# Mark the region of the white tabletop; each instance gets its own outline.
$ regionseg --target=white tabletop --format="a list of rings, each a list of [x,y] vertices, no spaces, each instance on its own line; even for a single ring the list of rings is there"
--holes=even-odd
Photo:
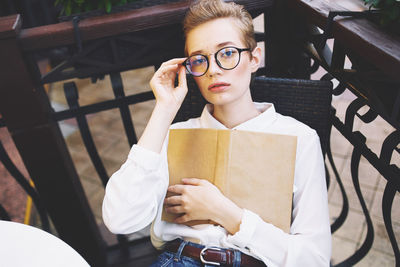
[[[71,266],[78,267],[89,266],[82,256],[66,243],[60,239],[40,229],[30,226],[18,223],[5,221],[0,220],[0,267],[40,267],[45,267],[49,266],[56,267],[60,266],[71,267]]]

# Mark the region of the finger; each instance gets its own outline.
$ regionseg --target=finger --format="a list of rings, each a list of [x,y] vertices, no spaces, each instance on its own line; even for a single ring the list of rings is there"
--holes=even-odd
[[[176,184],[178,185],[173,185],[168,187],[168,192],[177,193],[175,194],[180,194],[180,195],[186,190],[184,185]]]
[[[182,181],[183,184],[188,185],[193,185],[197,186],[203,184],[205,183],[203,182],[207,180],[195,178],[183,178]]]
[[[178,85],[179,87],[186,86],[187,88],[186,72],[186,70],[184,66],[180,66],[178,79],[179,79]]]
[[[159,74],[162,75],[160,74],[171,73],[176,74],[177,70],[178,72],[179,65],[177,64],[172,64],[174,65],[170,65],[162,66],[157,70],[155,74]]]
[[[161,66],[164,66],[174,64],[179,64],[183,63],[186,59],[187,58],[176,58],[172,59],[162,63]]]
[[[164,203],[167,205],[177,205],[182,203],[182,199],[181,196],[173,196],[165,198]]]
[[[180,224],[185,223],[191,220],[190,217],[186,214],[182,214],[184,215],[177,217],[175,220],[174,218],[174,222]]]
[[[175,206],[165,206],[165,210],[167,213],[178,214],[183,214],[185,212],[182,206],[181,205],[177,205]]]
[[[150,83],[152,85],[159,83],[164,83],[166,82],[171,83],[172,86],[175,79],[177,70],[178,70],[178,66],[176,65],[169,65],[171,66],[160,67],[160,68],[154,75]]]

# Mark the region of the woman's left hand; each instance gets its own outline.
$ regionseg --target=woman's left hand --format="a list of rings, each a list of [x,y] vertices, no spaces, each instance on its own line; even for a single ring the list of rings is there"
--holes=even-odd
[[[206,180],[194,178],[184,178],[182,180],[183,184],[172,185],[168,189],[168,191],[177,195],[167,197],[164,202],[167,212],[175,214],[183,214],[174,220],[175,222],[180,224],[195,220],[211,220],[219,224],[232,234],[238,231],[240,226],[243,210],[223,195],[217,187]]]

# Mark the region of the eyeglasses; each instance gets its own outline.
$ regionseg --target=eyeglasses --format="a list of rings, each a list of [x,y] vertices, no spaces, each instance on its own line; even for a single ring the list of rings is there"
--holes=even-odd
[[[219,50],[214,54],[215,60],[219,67],[225,70],[230,70],[235,68],[239,64],[240,60],[240,56],[243,51],[250,51],[249,48],[242,49],[234,47],[224,47]],[[208,57],[205,55],[199,54],[197,55],[193,55],[189,57],[182,63],[190,74],[197,77],[204,75],[207,71],[210,65]]]

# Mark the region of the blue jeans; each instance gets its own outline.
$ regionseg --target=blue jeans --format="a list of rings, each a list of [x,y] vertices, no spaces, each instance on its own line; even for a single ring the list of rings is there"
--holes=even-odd
[[[150,265],[150,267],[200,267],[204,266],[205,267],[210,267],[214,265],[203,264],[203,263],[195,259],[181,255],[182,252],[186,244],[200,248],[204,248],[204,246],[202,245],[182,240],[179,248],[177,252],[175,253],[167,251],[162,253],[159,257],[157,261]],[[240,251],[235,251],[235,260],[232,267],[240,267],[241,253]]]

